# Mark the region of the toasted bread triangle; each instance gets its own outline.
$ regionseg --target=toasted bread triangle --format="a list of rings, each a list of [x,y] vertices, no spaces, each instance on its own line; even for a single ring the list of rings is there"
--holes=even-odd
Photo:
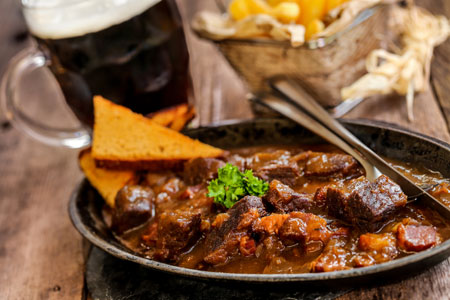
[[[86,177],[101,195],[104,198],[106,203],[111,207],[115,207],[115,199],[116,195],[121,188],[128,183],[133,182],[135,177],[135,172],[127,170],[114,170],[99,168],[96,167],[95,162],[91,154],[91,149],[85,149],[79,153],[79,164]]]
[[[127,108],[113,103],[99,96],[94,96],[94,124],[92,154],[98,166],[114,168],[144,169],[153,170],[178,168],[188,159],[199,157],[217,157],[222,155],[224,151],[188,137],[174,130],[168,129],[139,114],[133,112]]]

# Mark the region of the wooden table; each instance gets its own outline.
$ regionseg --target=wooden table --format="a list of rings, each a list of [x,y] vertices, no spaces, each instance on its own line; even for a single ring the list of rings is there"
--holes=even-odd
[[[13,128],[2,118],[0,125],[0,299],[84,299],[87,295],[84,284],[84,266],[88,245],[71,225],[67,211],[68,199],[74,187],[83,177],[77,166],[77,151],[49,147],[37,142]],[[406,119],[405,101],[400,97],[393,96],[369,100],[352,112],[346,117],[375,119],[395,123],[410,129],[450,142],[449,128],[450,122],[450,40],[436,49],[432,72],[432,89],[417,97],[414,108],[416,120],[410,124]],[[213,46],[197,39],[190,32],[188,35],[192,60],[192,70],[197,98],[210,104],[202,106],[201,112],[205,119],[213,121],[251,117],[245,98],[246,89]],[[355,290],[339,299],[450,299],[450,259],[416,277],[394,284]],[[0,5],[0,75],[4,72],[8,61],[16,53],[30,44],[17,0],[1,0]],[[68,119],[53,108],[53,104],[48,101],[44,103],[43,99],[54,101],[55,87],[43,89],[38,79],[32,78],[24,91],[29,109],[38,116],[41,111],[53,111],[52,118],[59,121]],[[190,17],[196,10],[213,5],[211,0],[192,1],[180,0],[182,14]],[[443,13],[450,17],[450,2],[443,0],[418,1],[435,13]]]

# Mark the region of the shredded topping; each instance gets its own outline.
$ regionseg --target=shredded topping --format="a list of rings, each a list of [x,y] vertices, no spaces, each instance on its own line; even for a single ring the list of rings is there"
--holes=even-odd
[[[396,8],[393,12],[393,20],[402,33],[402,42],[403,48],[392,53],[382,49],[378,49],[371,52],[366,59],[366,68],[369,73],[362,77],[350,86],[342,89],[341,92],[342,99],[347,99],[362,98],[378,94],[389,94],[395,92],[401,95],[406,95],[408,115],[410,121],[414,119],[413,110],[414,93],[427,91],[430,74],[430,66],[434,48],[446,40],[450,33],[450,27],[449,22],[445,16],[435,16],[423,9],[411,5],[408,9]]]

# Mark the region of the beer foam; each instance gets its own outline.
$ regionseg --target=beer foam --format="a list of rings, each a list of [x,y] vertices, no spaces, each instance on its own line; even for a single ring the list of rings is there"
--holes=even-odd
[[[31,33],[37,37],[49,39],[57,39],[75,37],[99,31],[107,28],[113,25],[119,24],[141,13],[162,0],[71,0],[23,0],[24,7],[23,10],[26,22]]]

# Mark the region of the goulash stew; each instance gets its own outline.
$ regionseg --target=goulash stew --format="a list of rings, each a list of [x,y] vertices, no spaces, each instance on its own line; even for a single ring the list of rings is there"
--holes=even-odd
[[[232,150],[222,159],[200,158],[187,161],[180,172],[142,173],[137,181],[122,188],[116,196],[115,209],[104,209],[105,219],[121,242],[129,248],[147,258],[183,267],[209,271],[241,273],[285,273],[328,272],[369,266],[386,262],[432,248],[450,238],[450,224],[436,212],[416,202],[408,203],[407,197],[398,185],[386,176],[381,176],[373,183],[366,179],[362,168],[354,158],[338,151],[333,146],[324,145],[311,147],[271,146]],[[439,174],[413,168],[404,164],[394,165],[416,181],[436,184],[431,193],[449,203],[448,181]]]

